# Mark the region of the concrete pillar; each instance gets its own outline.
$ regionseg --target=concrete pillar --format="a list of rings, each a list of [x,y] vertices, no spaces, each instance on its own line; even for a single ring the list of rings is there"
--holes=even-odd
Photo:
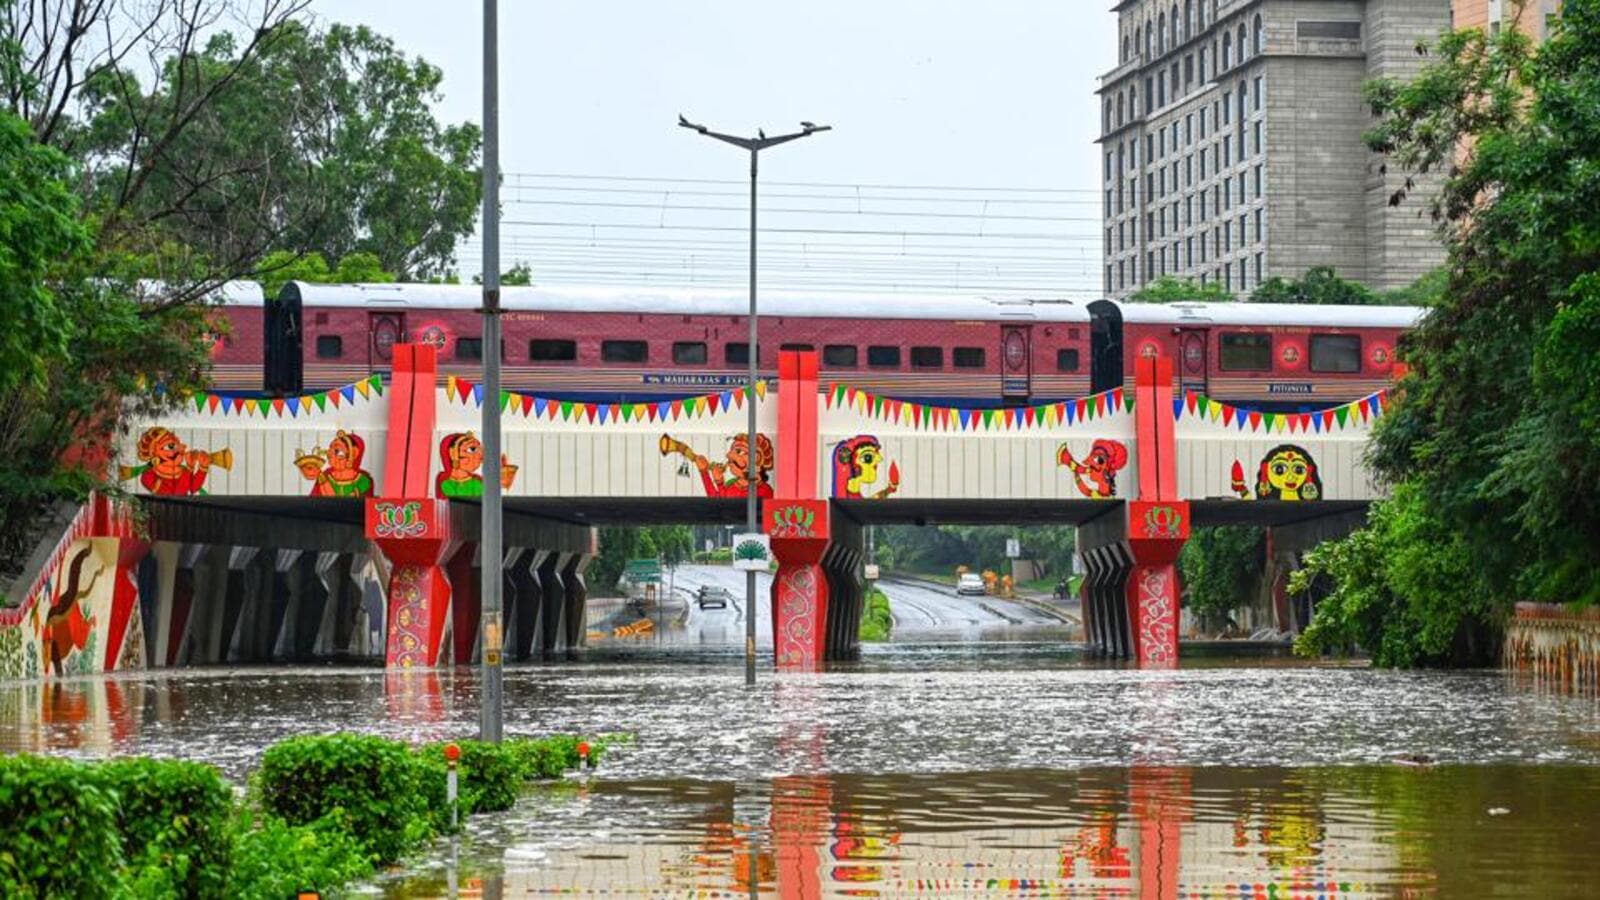
[[[164,667],[173,665],[176,646],[182,634],[173,634],[175,596],[178,578],[179,563],[183,553],[184,545],[172,542],[159,541],[152,544],[151,559],[155,567],[153,613],[148,631],[151,666]]]
[[[539,640],[539,653],[541,657],[548,657],[565,647],[564,615],[566,607],[566,589],[561,577],[565,559],[570,554],[541,550],[535,552],[539,555],[537,578],[540,591]]]
[[[458,665],[465,665],[474,662],[481,616],[481,578],[492,577],[484,571],[479,552],[480,545],[474,541],[461,544],[448,558],[445,567],[451,588],[450,644],[451,662]]]
[[[532,658],[543,595],[537,577],[538,553],[529,549],[519,547],[507,571],[509,586],[507,597],[512,599],[507,608],[509,618],[506,624],[507,647],[508,655],[516,661],[527,661]]]
[[[571,554],[562,572],[562,584],[565,596],[564,613],[565,648],[570,652],[585,646],[587,616],[586,609],[587,589],[583,573],[593,557],[588,554]]]

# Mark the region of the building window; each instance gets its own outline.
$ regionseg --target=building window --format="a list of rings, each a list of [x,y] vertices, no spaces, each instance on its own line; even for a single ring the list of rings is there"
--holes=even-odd
[[[867,352],[868,366],[876,368],[898,368],[901,363],[901,349],[897,346],[869,346]]]
[[[854,345],[845,345],[831,344],[824,347],[822,360],[824,365],[831,368],[855,368],[858,364],[858,348]]]
[[[319,335],[316,339],[315,347],[316,357],[320,359],[336,359],[342,357],[342,337],[337,335]]]
[[[1259,287],[1263,279],[1264,262],[1262,253],[1257,253],[1254,258],[1255,268],[1255,280]]]
[[[1310,338],[1310,368],[1312,372],[1323,373],[1353,373],[1361,371],[1361,337],[1357,335],[1313,334]]]
[[[530,339],[528,354],[531,362],[570,362],[577,360],[576,342],[572,340],[552,339]]]
[[[1254,150],[1255,154],[1259,155],[1263,153],[1263,123],[1259,118],[1253,123],[1254,137]]]
[[[1225,277],[1224,282],[1225,289],[1230,292],[1233,290],[1232,277],[1232,263],[1231,261],[1224,264],[1224,273]]]
[[[727,365],[748,365],[750,361],[750,348],[748,343],[742,342],[732,342],[725,345],[724,359]],[[759,347],[757,353],[759,354]]]
[[[704,365],[708,361],[707,346],[704,342],[675,342],[672,346],[672,356],[674,364],[681,365]]]
[[[943,348],[935,346],[920,346],[910,348],[910,360],[912,368],[925,368],[938,369],[943,368]]]
[[[952,363],[955,368],[980,369],[985,367],[986,357],[984,348],[970,347],[957,347],[952,350]],[[1108,285],[1109,287],[1110,272],[1108,266]]]
[[[1255,221],[1254,225],[1256,242],[1260,243],[1264,243],[1266,239],[1264,227],[1264,210],[1258,207],[1254,212]]]
[[[1258,335],[1241,331],[1223,331],[1221,338],[1221,351],[1218,355],[1218,363],[1225,372],[1272,372],[1272,335]]]
[[[647,362],[649,357],[648,342],[639,340],[608,340],[601,343],[601,357],[603,362],[628,363],[634,364]]]
[[[1253,27],[1253,38],[1254,52],[1259,55],[1264,51],[1264,40],[1263,21],[1261,15],[1257,14],[1254,18]]]
[[[1221,55],[1219,63],[1219,72],[1226,72],[1231,66],[1232,53],[1231,34],[1225,33],[1222,38],[1221,45]]]
[[[455,360],[460,361],[477,361],[482,359],[483,350],[481,337],[457,337],[454,346]]]
[[[1253,100],[1254,110],[1258,112],[1262,109],[1264,86],[1264,76],[1256,76],[1255,80]]]
[[[1075,348],[1064,348],[1058,350],[1056,356],[1056,367],[1058,372],[1078,372],[1080,363],[1079,350]]]

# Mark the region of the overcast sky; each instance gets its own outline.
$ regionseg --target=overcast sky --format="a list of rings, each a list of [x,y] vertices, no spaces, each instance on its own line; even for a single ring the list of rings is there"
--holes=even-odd
[[[747,174],[740,152],[673,126],[679,111],[722,131],[785,130],[806,119],[835,126],[835,131],[774,150],[762,158],[762,181],[911,186],[970,186],[1029,190],[965,194],[931,189],[897,195],[927,200],[912,206],[864,206],[895,218],[764,215],[763,226],[814,225],[818,229],[985,233],[951,254],[983,257],[986,248],[1010,249],[988,233],[1048,232],[1050,240],[1021,240],[1019,247],[1039,247],[1039,262],[1059,255],[1092,286],[1099,261],[1096,78],[1113,64],[1115,19],[1106,0],[819,0],[783,3],[728,0],[501,0],[502,167],[511,179],[525,173],[689,179],[741,179]],[[327,21],[367,24],[444,70],[442,120],[481,120],[481,3],[429,0],[316,0],[314,12]],[[506,218],[515,222],[741,224],[733,209],[663,215],[626,208],[637,197],[560,191],[525,195],[539,203],[506,206]],[[538,271],[547,236],[573,237],[572,226],[509,226],[510,258],[526,258]],[[790,205],[814,208],[837,189],[801,189]],[[976,220],[985,199],[997,201],[987,212],[1017,214],[1010,224]],[[734,241],[739,235],[667,231],[663,236]],[[619,209],[560,205],[561,200],[626,202]],[[479,266],[475,241],[461,250],[464,272]],[[1004,200],[1046,198],[1052,205],[1003,207]],[[738,205],[736,193],[702,203]],[[582,185],[586,182],[542,180],[534,186]],[[590,187],[627,186],[626,182],[598,181]],[[927,237],[933,246],[956,240]],[[1052,269],[1045,280],[1068,277]]]

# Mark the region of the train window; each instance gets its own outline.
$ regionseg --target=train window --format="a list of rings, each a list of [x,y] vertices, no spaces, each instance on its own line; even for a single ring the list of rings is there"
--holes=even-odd
[[[1269,334],[1253,333],[1223,333],[1220,337],[1220,352],[1219,357],[1220,369],[1227,371],[1270,371],[1272,367],[1272,339]]]
[[[944,353],[942,347],[927,346],[911,347],[910,356],[911,366],[915,368],[943,368]]]
[[[476,361],[483,359],[483,343],[481,337],[457,337],[455,341],[455,359],[459,361]]]
[[[577,357],[576,342],[572,340],[556,339],[530,339],[528,355],[531,362],[568,362],[575,361]]]
[[[1078,372],[1080,365],[1080,354],[1078,348],[1065,348],[1057,350],[1056,363],[1057,372]]]
[[[869,346],[867,352],[867,359],[869,367],[886,368],[896,368],[900,366],[901,355],[899,346]]]
[[[634,363],[643,363],[649,361],[648,342],[637,340],[606,340],[601,343],[601,356],[603,362]]]
[[[1310,371],[1321,373],[1355,373],[1360,371],[1362,362],[1361,339],[1358,335],[1313,334],[1310,339]]]
[[[316,356],[320,359],[336,359],[342,357],[342,337],[337,335],[319,335],[316,340]]]
[[[780,345],[780,350],[786,351],[807,352],[814,351],[815,348],[813,344],[805,343],[785,343]]]
[[[828,367],[847,368],[855,368],[858,364],[858,348],[853,345],[835,345],[825,345],[823,352],[823,364]]]
[[[983,368],[987,362],[984,348],[968,347],[955,347],[952,352],[952,361],[955,368]]]
[[[703,365],[708,361],[707,346],[704,342],[674,342],[672,349],[673,363],[680,365]]]
[[[725,345],[725,363],[731,365],[748,365],[750,361],[749,344],[742,342],[737,343],[729,343]],[[759,345],[757,351],[759,360]]]

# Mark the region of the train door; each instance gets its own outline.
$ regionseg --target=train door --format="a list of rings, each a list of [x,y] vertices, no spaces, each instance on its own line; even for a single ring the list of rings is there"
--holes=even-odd
[[[1126,372],[1123,348],[1123,321],[1120,309],[1116,303],[1104,300],[1091,302],[1088,307],[1091,318],[1091,340],[1090,355],[1091,377],[1091,393],[1100,393],[1122,386]]]
[[[302,393],[303,387],[302,301],[297,283],[289,282],[276,298],[269,298],[263,307],[264,363],[264,390],[270,394],[281,396]]]
[[[405,314],[401,312],[369,312],[369,370],[374,371],[388,370],[392,365],[394,344],[405,341]]]
[[[1181,327],[1178,330],[1179,381],[1183,390],[1204,394],[1208,393],[1209,353],[1209,328]]]
[[[1003,325],[1001,331],[1002,398],[1006,406],[1022,406],[1027,404],[1031,396],[1031,325]]]

